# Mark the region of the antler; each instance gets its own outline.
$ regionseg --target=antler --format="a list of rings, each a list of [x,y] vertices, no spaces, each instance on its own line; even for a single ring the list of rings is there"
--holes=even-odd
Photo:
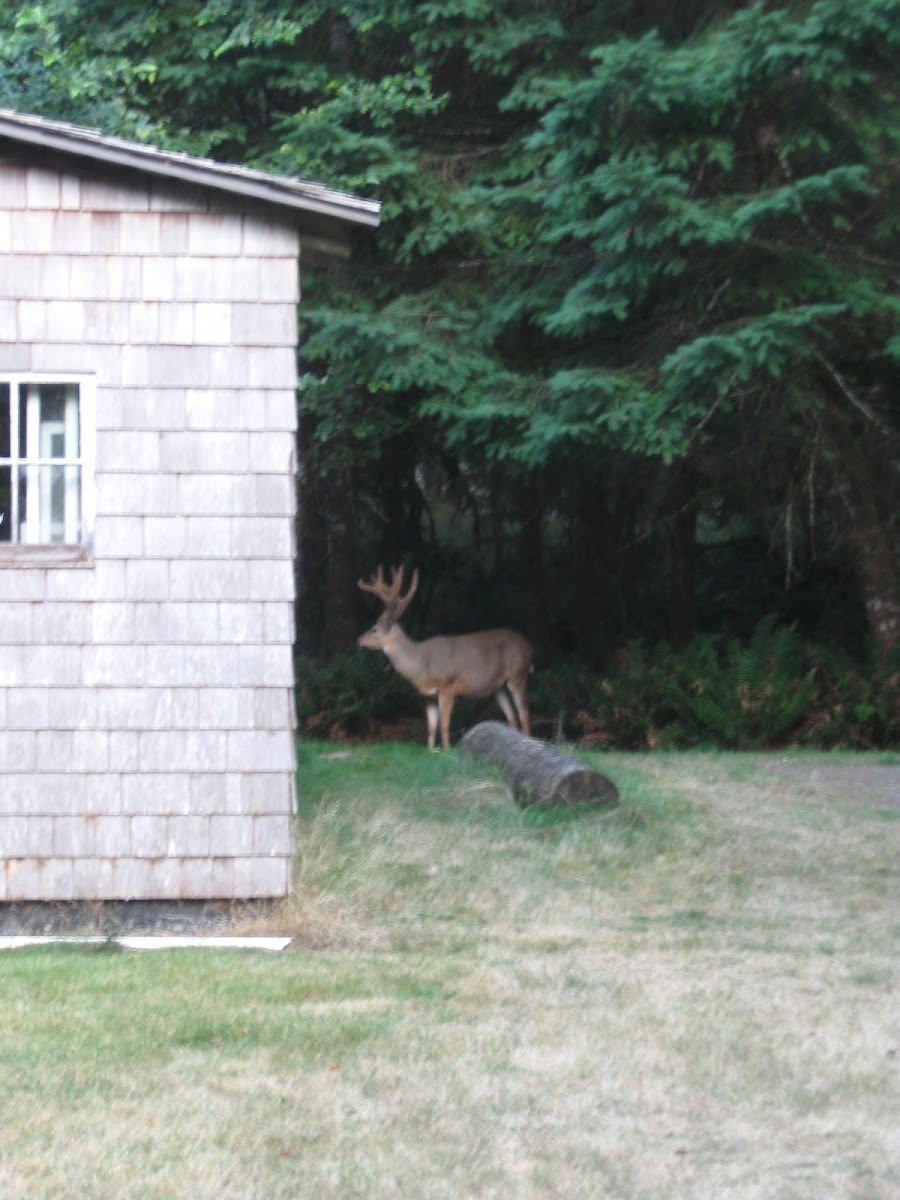
[[[383,604],[386,612],[392,620],[396,621],[402,616],[416,592],[419,581],[418,569],[414,569],[409,588],[405,595],[399,595],[402,589],[404,569],[402,565],[391,567],[392,575],[390,584],[385,582],[382,567],[380,563],[370,581],[359,580],[357,586],[362,590],[374,594]]]

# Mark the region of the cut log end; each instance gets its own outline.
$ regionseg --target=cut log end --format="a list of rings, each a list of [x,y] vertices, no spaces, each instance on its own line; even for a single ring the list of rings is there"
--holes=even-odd
[[[460,743],[461,747],[475,758],[488,762],[498,768],[510,786],[515,800],[522,807],[548,809],[563,807],[592,808],[612,808],[619,804],[619,795],[614,783],[604,775],[587,767],[570,756],[537,739],[528,737],[500,722],[488,721],[475,726],[465,734]]]

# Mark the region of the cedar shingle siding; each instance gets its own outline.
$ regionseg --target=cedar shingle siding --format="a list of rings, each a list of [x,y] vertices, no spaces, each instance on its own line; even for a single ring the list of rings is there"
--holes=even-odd
[[[215,191],[10,148],[0,149],[0,379],[65,375],[85,382],[82,435],[93,448],[93,530],[79,554],[58,560],[0,541],[0,901],[265,897],[289,891],[294,793],[292,543],[299,232],[292,214],[240,202]]]

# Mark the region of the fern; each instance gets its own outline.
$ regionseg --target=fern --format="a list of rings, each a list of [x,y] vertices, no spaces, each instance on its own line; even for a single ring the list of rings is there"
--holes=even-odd
[[[591,746],[626,749],[682,748],[702,746],[747,750],[797,744],[828,748],[888,748],[900,746],[900,647],[886,656],[874,644],[861,662],[827,647],[809,645],[794,631],[768,615],[745,643],[734,635],[698,635],[684,651],[637,641],[619,650],[606,676],[599,676],[582,662],[567,659],[537,673],[529,690],[534,724],[542,736],[574,737]],[[297,659],[297,708],[301,729],[313,736],[332,736],[335,732],[371,735],[377,725],[421,715],[421,702],[409,685],[388,668],[381,656],[352,651],[323,666],[308,658]]]
[[[819,650],[817,667],[819,703],[815,717],[805,732],[804,741],[827,748],[886,748],[900,745],[900,646],[886,655],[874,644],[868,647],[864,660],[860,664],[841,652],[823,648]]]
[[[769,615],[760,622],[746,646],[735,635],[696,639],[669,682],[665,693],[678,718],[697,741],[739,749],[764,748],[783,742],[796,729],[808,711],[815,693],[815,672],[800,639],[789,629],[777,626],[775,617]]]

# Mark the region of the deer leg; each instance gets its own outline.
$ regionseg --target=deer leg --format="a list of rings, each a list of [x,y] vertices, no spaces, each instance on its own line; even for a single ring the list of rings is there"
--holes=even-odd
[[[519,723],[517,719],[516,711],[510,698],[510,695],[505,684],[495,694],[498,703],[509,725],[514,729],[519,728]]]
[[[455,699],[453,692],[448,689],[442,689],[438,694],[438,701],[440,716],[440,723],[442,742],[444,750],[450,750],[450,721]]]
[[[506,684],[515,706],[521,731],[526,736],[530,736],[530,721],[526,690],[527,684],[527,673],[510,679]]]
[[[438,722],[439,708],[437,699],[430,697],[426,699],[426,713],[428,737],[428,749],[431,751],[435,750],[435,744]]]

